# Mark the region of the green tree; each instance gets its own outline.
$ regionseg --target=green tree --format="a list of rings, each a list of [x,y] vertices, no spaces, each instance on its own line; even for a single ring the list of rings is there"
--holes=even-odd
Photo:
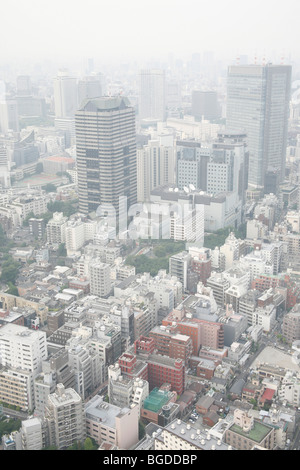
[[[15,285],[10,282],[8,284],[9,289],[7,291],[8,294],[16,296],[19,296],[18,289]]]
[[[51,183],[47,183],[43,188],[47,193],[52,192],[56,192],[56,188],[57,189],[55,185]]]
[[[87,437],[84,442],[84,450],[93,450],[94,448],[93,442],[92,442],[91,438]]]
[[[15,282],[19,272],[19,267],[20,267],[19,263],[15,261],[12,257],[11,257],[2,263],[2,270],[1,274],[0,279],[3,282],[15,284]]]

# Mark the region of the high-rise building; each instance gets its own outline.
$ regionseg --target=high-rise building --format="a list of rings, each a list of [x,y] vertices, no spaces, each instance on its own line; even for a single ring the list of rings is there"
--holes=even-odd
[[[90,272],[90,290],[91,294],[97,295],[101,297],[105,297],[109,294],[111,290],[110,269],[110,265],[102,262],[96,259],[91,262],[89,266]]]
[[[279,172],[278,182],[283,181],[285,173],[285,167],[287,132],[287,128],[289,112],[289,104],[291,85],[291,66],[267,64],[268,65],[242,65],[230,66],[228,70],[227,87],[227,110],[226,123],[227,127],[235,130],[244,129],[248,134],[249,157],[249,169],[248,184],[251,188],[261,189],[270,184],[268,175]]]
[[[63,132],[65,136],[65,146],[68,147],[75,143],[75,113],[78,107],[77,79],[70,76],[67,70],[60,70],[57,76],[54,80],[54,95],[55,117],[55,128],[59,131]]]
[[[55,116],[57,118],[74,118],[78,106],[77,93],[77,79],[69,75],[68,71],[64,70],[60,70],[54,79],[53,83],[54,87],[54,94]]]
[[[210,91],[194,90],[192,93],[192,114],[196,119],[201,120],[202,118],[206,120],[214,120],[219,118],[221,114],[216,91]]]
[[[62,384],[58,384],[56,391],[48,396],[48,400],[46,408],[45,415],[48,424],[49,438],[49,444],[61,449],[66,449],[76,442],[80,442],[83,443],[86,437],[86,430],[84,409],[84,405],[81,398],[75,390],[71,388],[66,389]]]
[[[0,344],[0,400],[11,405],[18,406],[23,410],[35,409],[34,384],[34,378],[42,371],[42,362],[46,360],[48,355],[45,332],[39,331],[34,331],[20,325],[10,324],[1,327]]]
[[[142,202],[150,200],[150,194],[152,189],[158,186],[166,184],[175,184],[175,150],[174,146],[165,146],[160,144],[159,140],[150,140],[147,145],[144,145],[142,149],[138,149],[137,154],[137,173],[138,177],[137,182],[137,189],[138,201]]]
[[[96,98],[102,96],[102,92],[101,81],[100,76],[94,75],[90,76],[88,76],[83,78],[83,79],[78,82],[78,101],[79,107],[85,99],[89,99]]]
[[[76,140],[78,179],[79,205],[80,212],[86,214],[97,210],[100,205],[111,205],[119,214],[119,198],[126,197],[128,207],[136,203],[137,193],[135,111],[126,97],[116,96],[118,97],[105,97],[90,99],[84,102],[76,114]]]
[[[140,72],[140,91],[139,114],[140,119],[150,119],[163,121],[165,120],[166,104],[166,96],[165,71],[157,69],[145,69]]]

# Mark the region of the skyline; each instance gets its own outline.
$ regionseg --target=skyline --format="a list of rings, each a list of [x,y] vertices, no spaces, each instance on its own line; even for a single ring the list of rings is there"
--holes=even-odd
[[[254,0],[246,7],[241,8],[241,3],[236,0],[221,1],[213,0],[209,4],[195,0],[165,0],[161,3],[157,0],[152,1],[150,7],[143,1],[129,0],[125,3],[120,0],[100,3],[94,0],[86,0],[84,11],[81,2],[68,0],[47,2],[38,0],[30,0],[25,3],[18,0],[13,0],[1,7],[6,18],[1,28],[0,37],[1,43],[6,45],[1,52],[1,61],[14,60],[71,60],[88,57],[93,57],[111,61],[136,59],[141,60],[173,54],[178,56],[211,51],[219,57],[234,58],[239,55],[260,56],[273,59],[274,55],[299,57],[299,48],[296,38],[299,4],[296,0],[287,0],[284,4],[275,4],[269,0],[262,2]]]

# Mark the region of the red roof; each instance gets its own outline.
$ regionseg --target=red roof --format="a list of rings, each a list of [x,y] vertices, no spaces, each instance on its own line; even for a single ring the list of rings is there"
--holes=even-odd
[[[267,388],[266,388],[261,398],[261,402],[267,401],[265,400],[271,401],[275,393],[275,390]]]

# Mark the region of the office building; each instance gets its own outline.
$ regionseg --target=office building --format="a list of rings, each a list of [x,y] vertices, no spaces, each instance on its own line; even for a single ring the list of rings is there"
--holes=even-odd
[[[90,99],[84,102],[76,114],[76,141],[79,201],[79,209],[81,213],[86,214],[97,210],[100,205],[112,207],[119,215],[119,198],[127,197],[127,208],[136,203],[137,195],[135,111],[127,98],[119,96],[117,97],[106,97]]]
[[[221,117],[221,110],[219,105],[218,100],[217,92],[210,90],[211,91],[194,90],[192,93],[192,108],[191,112],[192,116],[194,116],[196,120],[203,120],[201,119],[212,121],[210,120],[215,120]]]
[[[165,121],[166,105],[166,96],[165,71],[157,69],[146,69],[140,71],[140,90],[139,113],[140,120],[147,119],[161,121]]]
[[[196,140],[190,140],[178,140],[176,143],[176,154],[177,158],[176,165],[176,181],[177,187],[181,190],[191,185],[199,190],[206,191],[207,187],[207,166],[210,159],[211,149],[205,147],[201,147],[201,142]]]
[[[279,182],[283,181],[285,173],[287,130],[291,82],[291,66],[267,64],[268,65],[240,65],[230,66],[228,70],[227,87],[227,109],[226,124],[228,128],[245,130],[248,136],[249,156],[249,167],[248,184],[251,188],[262,190],[268,183],[268,174],[278,170],[280,175]]]
[[[101,81],[100,76],[94,75],[90,76],[87,76],[83,78],[84,79],[78,81],[78,103],[79,107],[82,104],[84,100],[89,99],[97,98],[102,96],[102,92]]]
[[[54,79],[53,83],[54,89],[54,95],[55,117],[58,118],[74,118],[78,106],[77,91],[77,78],[70,76],[67,70],[61,70]]]

